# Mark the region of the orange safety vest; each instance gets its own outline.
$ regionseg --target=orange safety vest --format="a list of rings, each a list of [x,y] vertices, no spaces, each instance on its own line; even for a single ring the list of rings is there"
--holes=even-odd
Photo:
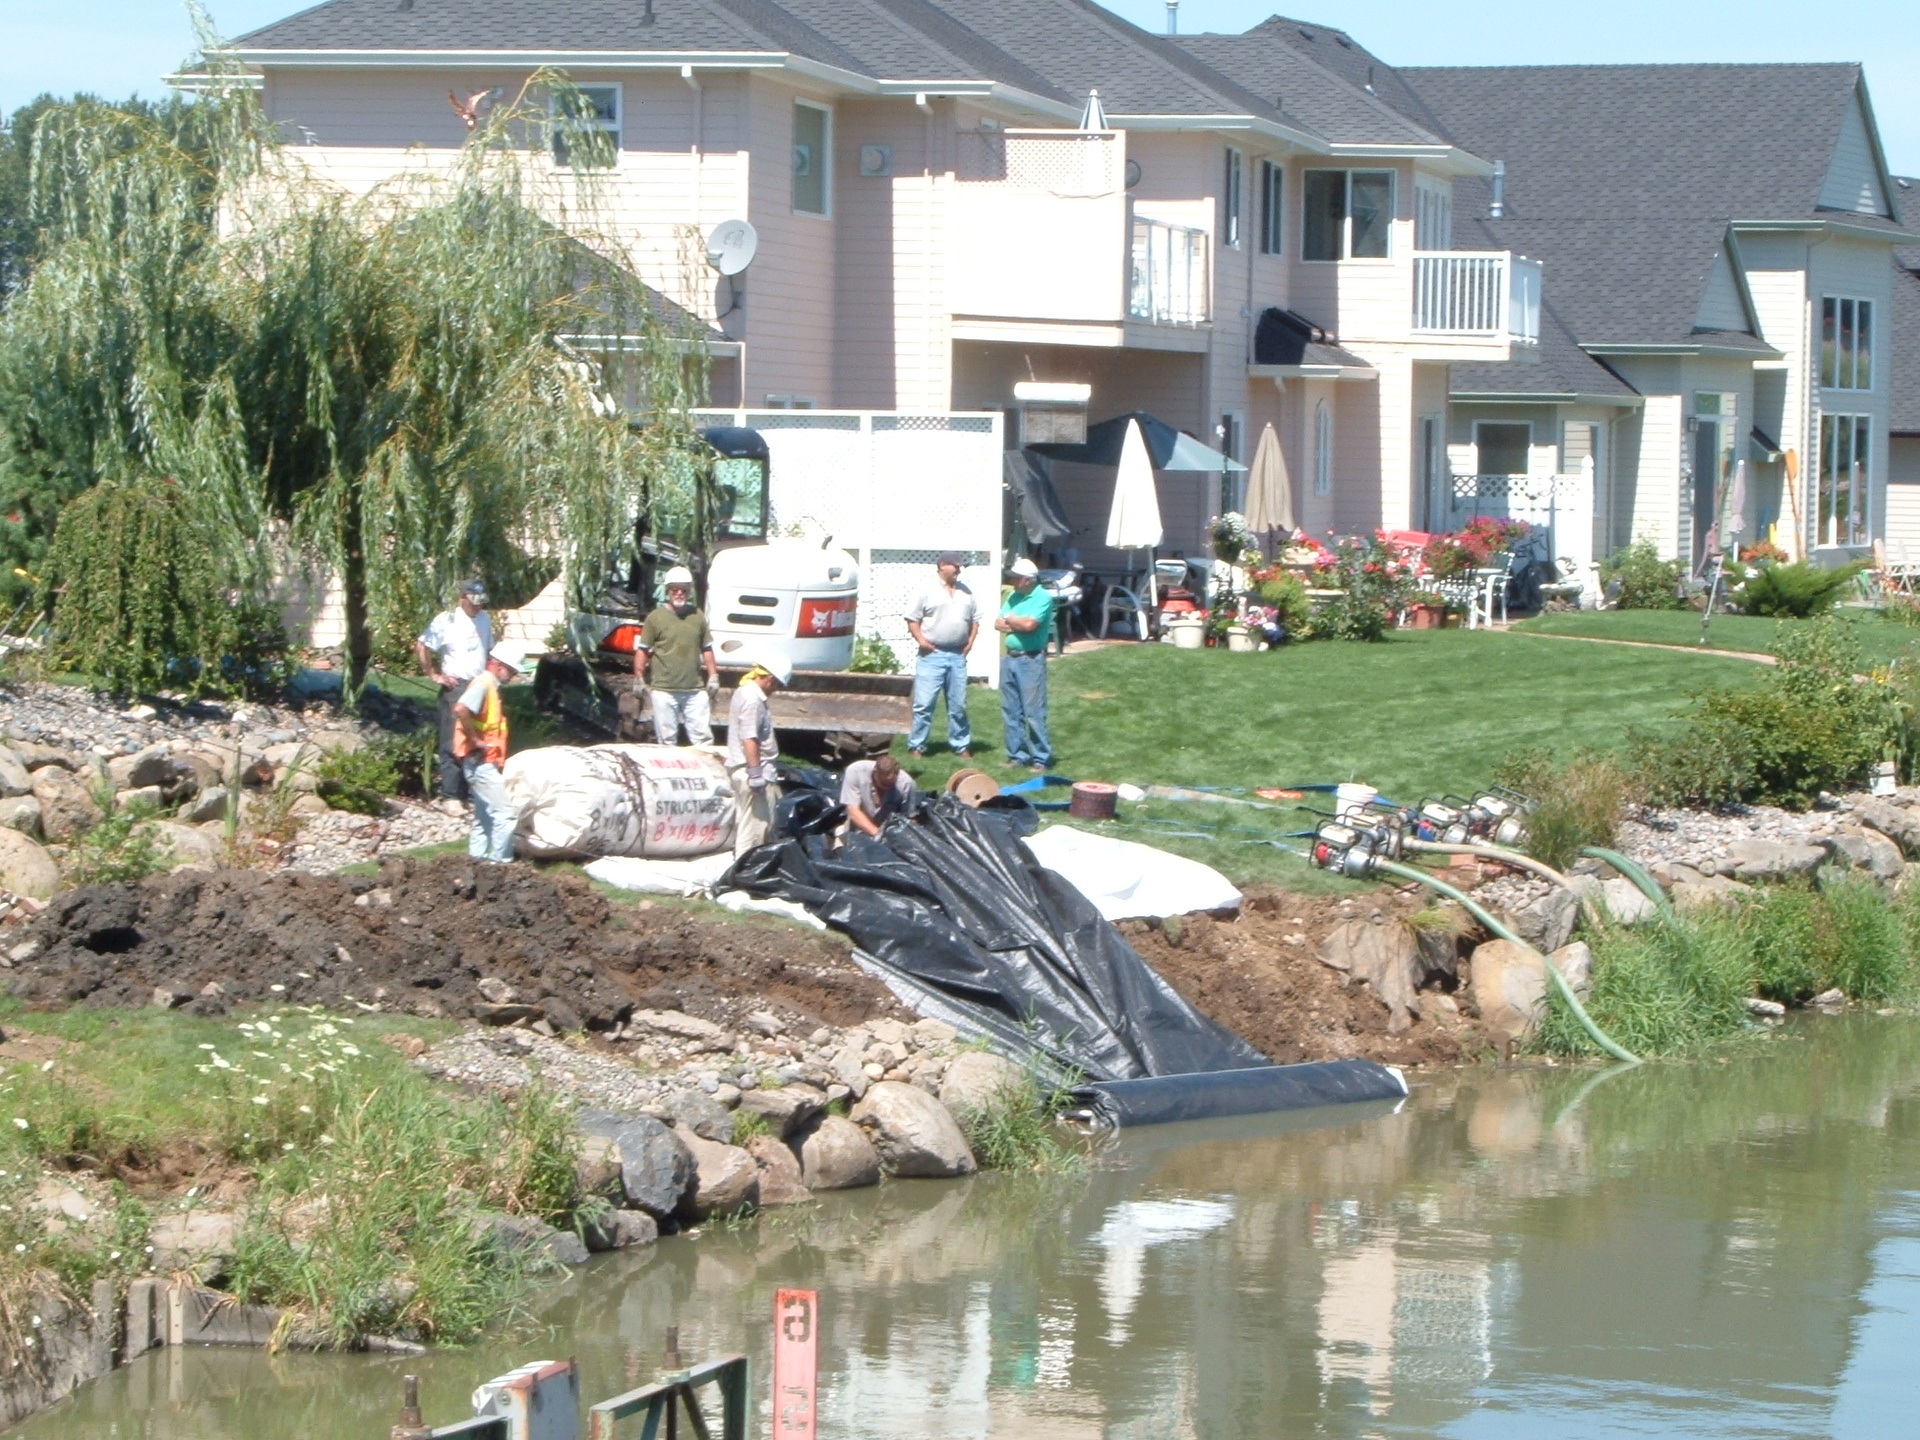
[[[476,679],[485,680],[486,690],[480,709],[473,722],[482,737],[478,748],[488,763],[503,767],[507,758],[509,730],[497,680],[486,670]],[[465,724],[456,725],[453,738],[453,752],[456,759],[464,759],[477,749]]]

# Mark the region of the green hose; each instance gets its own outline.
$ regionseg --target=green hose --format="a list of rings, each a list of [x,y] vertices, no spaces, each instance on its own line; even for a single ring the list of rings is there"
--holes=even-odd
[[[1459,903],[1493,934],[1519,946],[1540,959],[1549,981],[1595,1043],[1606,1053],[1619,1060],[1633,1064],[1641,1063],[1639,1057],[1622,1047],[1598,1027],[1555,966],[1465,894],[1419,868],[1377,858],[1374,865],[1380,871],[1420,883]]]
[[[1674,918],[1671,903],[1659,886],[1637,863],[1615,851],[1599,847],[1587,847],[1582,850],[1583,855],[1602,860],[1616,869],[1648,897],[1664,918]]]

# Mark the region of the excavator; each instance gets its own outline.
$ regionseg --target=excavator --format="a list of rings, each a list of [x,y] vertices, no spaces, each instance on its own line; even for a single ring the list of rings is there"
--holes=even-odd
[[[850,672],[857,632],[860,570],[854,556],[825,542],[769,537],[771,458],[765,438],[752,428],[716,427],[701,432],[712,457],[697,483],[692,518],[677,534],[651,529],[644,495],[628,552],[609,559],[607,580],[591,611],[568,614],[572,650],[543,657],[534,676],[539,706],[620,741],[652,741],[651,703],[632,673],[633,653],[645,616],[656,603],[658,581],[674,565],[688,568],[712,629],[723,691],[713,719],[723,729],[730,693],[752,663],[768,653],[783,653],[793,665],[793,681],[770,702],[783,749],[836,764],[880,753],[911,724],[912,675]]]

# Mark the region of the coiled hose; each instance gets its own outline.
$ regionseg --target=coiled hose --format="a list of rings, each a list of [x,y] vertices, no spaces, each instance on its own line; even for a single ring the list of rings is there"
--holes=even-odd
[[[1618,1060],[1632,1064],[1642,1063],[1638,1057],[1607,1035],[1590,1016],[1556,967],[1464,893],[1418,868],[1385,859],[1375,859],[1374,864],[1378,871],[1417,882],[1459,903],[1493,934],[1519,946],[1540,959],[1549,981],[1590,1037],[1604,1052]]]

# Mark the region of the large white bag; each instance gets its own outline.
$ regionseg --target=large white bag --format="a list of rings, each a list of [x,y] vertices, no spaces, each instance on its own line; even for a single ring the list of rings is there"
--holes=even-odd
[[[527,853],[689,858],[731,848],[735,812],[731,786],[719,753],[705,749],[651,745],[606,745],[593,747],[545,747],[512,754],[504,770],[505,788],[519,812],[518,840]]]

